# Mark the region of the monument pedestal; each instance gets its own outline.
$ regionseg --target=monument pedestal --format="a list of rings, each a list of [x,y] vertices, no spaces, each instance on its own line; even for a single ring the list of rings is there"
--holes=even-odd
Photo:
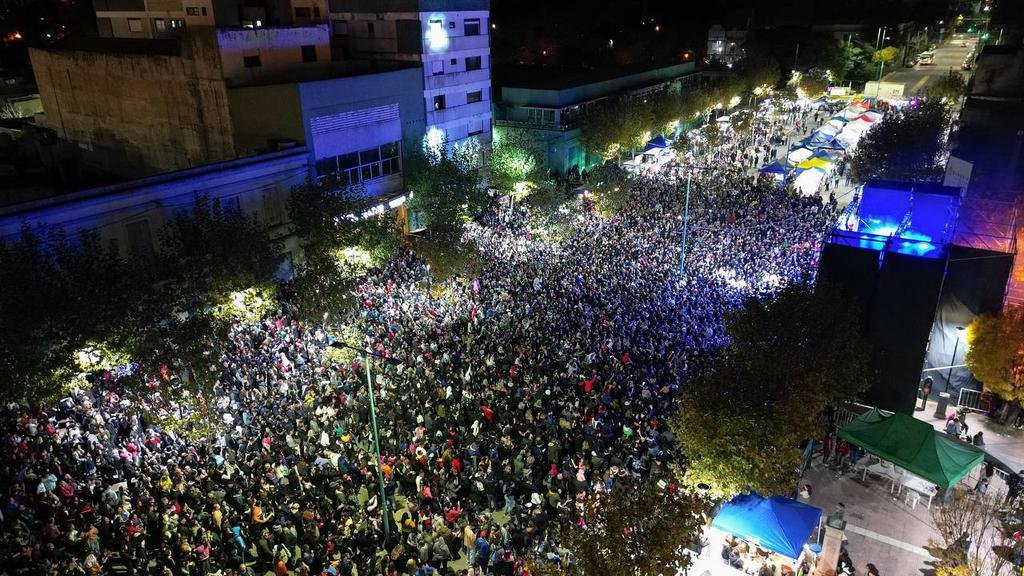
[[[835,569],[838,562],[844,536],[844,532],[843,528],[838,528],[826,523],[825,530],[825,534],[822,546],[822,551],[819,556],[814,576],[835,576],[836,572]],[[845,522],[842,522],[842,526],[845,527]]]

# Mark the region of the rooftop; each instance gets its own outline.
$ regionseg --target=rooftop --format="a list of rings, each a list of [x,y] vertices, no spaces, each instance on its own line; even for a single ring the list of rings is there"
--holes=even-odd
[[[679,76],[694,72],[694,62],[669,61],[657,63],[644,63],[595,69],[571,67],[527,66],[512,66],[493,69],[494,84],[502,87],[547,90],[563,90],[614,79],[656,71],[677,72]]]
[[[250,80],[226,80],[229,87],[236,88],[322,81],[348,77],[352,77],[420,68],[422,64],[410,61],[366,60],[333,61],[330,66],[322,66],[303,68],[296,68],[278,73],[261,73]]]
[[[146,39],[102,37],[81,37],[69,36],[69,37],[48,47],[47,50],[57,50],[80,51],[100,53],[116,53],[140,55],[152,55],[177,56],[181,54],[181,42],[176,39]]]

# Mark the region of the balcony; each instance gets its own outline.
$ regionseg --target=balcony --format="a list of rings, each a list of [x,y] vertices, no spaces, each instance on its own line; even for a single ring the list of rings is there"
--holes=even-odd
[[[480,102],[447,108],[440,110],[428,111],[426,115],[427,126],[446,124],[453,121],[480,115],[486,115],[490,116],[491,110],[491,101]]]
[[[558,132],[565,132],[576,128],[577,126],[573,125],[569,126],[564,126],[552,123],[535,123],[524,121],[503,120],[495,119],[494,124],[501,127],[516,128],[528,130],[538,130]]]
[[[469,71],[449,73],[438,75],[427,76],[425,79],[425,90],[431,90],[442,89],[469,84],[481,82],[489,82],[490,78],[490,71],[485,69]]]
[[[456,51],[471,50],[479,51],[480,50],[489,50],[489,34],[481,34],[472,36],[453,36],[449,38],[449,43],[448,52]]]

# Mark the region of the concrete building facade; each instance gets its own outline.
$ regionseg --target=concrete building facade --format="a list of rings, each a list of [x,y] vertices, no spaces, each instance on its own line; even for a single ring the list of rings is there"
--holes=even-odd
[[[336,53],[347,57],[415,61],[423,66],[423,106],[426,116],[427,141],[431,146],[443,141],[451,145],[465,145],[473,141],[485,146],[491,141],[491,96],[489,0],[330,0],[329,9]]]
[[[700,75],[694,72],[694,64],[689,62],[655,68],[619,69],[606,72],[564,73],[553,74],[531,69],[524,69],[503,80],[498,101],[494,107],[496,132],[512,130],[521,130],[546,150],[545,161],[548,169],[559,174],[590,168],[602,162],[599,157],[588,155],[579,142],[580,123],[586,115],[599,109],[607,99],[624,97],[636,100],[640,106],[645,95],[666,90],[684,90],[696,88],[700,82]]]
[[[292,187],[302,184],[308,176],[308,152],[302,146],[289,150],[183,170],[109,186],[7,206],[0,206],[0,243],[16,240],[25,226],[46,230],[61,230],[71,233],[81,230],[97,231],[104,242],[114,242],[124,256],[151,253],[155,250],[158,232],[179,210],[192,208],[198,194],[219,202],[225,210],[243,210],[252,214],[278,238],[286,238],[285,249],[289,254],[299,249],[296,239],[288,237],[287,200]]]
[[[30,51],[44,112],[42,124],[51,129],[61,138],[77,143],[93,163],[108,172],[130,178],[228,160],[235,157],[231,120],[227,105],[227,91],[217,55],[216,38],[212,32],[188,34],[177,40],[101,38],[69,39],[49,49],[34,49]]]

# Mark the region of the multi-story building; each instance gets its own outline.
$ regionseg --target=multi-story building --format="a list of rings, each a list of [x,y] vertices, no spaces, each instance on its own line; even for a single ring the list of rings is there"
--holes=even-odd
[[[718,62],[730,65],[744,57],[745,53],[743,46],[746,39],[746,30],[732,29],[727,30],[722,26],[717,24],[710,27],[708,32],[706,54],[709,62]]]
[[[325,23],[326,19],[326,0],[251,0],[241,3],[236,0],[95,0],[93,4],[95,9],[99,34],[103,37],[134,38],[166,38],[180,36],[189,30],[207,28],[227,28],[236,27],[257,28],[267,26],[302,26]]]
[[[265,2],[258,14],[252,6],[242,7],[232,18],[220,1],[197,6],[156,6],[155,0],[146,0],[139,14],[107,0],[100,14],[111,23],[106,28],[117,34],[129,19],[139,17],[146,23],[144,30],[155,30],[160,17],[195,14],[203,23],[188,21],[176,38],[74,38],[31,53],[45,113],[42,123],[62,138],[77,143],[93,164],[122,177],[133,178],[225,161],[290,146],[306,146],[310,177],[344,169],[373,196],[390,196],[401,192],[401,155],[421,145],[424,133],[423,74],[419,62],[392,60],[332,61],[330,29],[326,23],[326,8],[312,0]],[[291,25],[268,25],[289,19]],[[245,25],[228,25],[252,17]],[[331,171],[328,160],[333,158],[337,167]]]
[[[571,171],[588,169],[601,162],[601,158],[586,153],[579,141],[581,120],[589,113],[601,107],[607,99],[625,97],[635,100],[638,106],[642,106],[645,95],[666,90],[679,90],[695,88],[701,81],[700,75],[694,72],[694,64],[689,62],[654,68],[635,67],[573,73],[528,67],[510,72],[501,81],[499,101],[495,105],[495,131],[523,130],[546,151],[545,160],[547,168],[556,173],[565,174]]]
[[[423,65],[423,100],[427,126],[426,137],[430,145],[444,141],[451,145],[463,145],[472,141],[485,145],[491,141],[491,97],[489,0],[330,0],[329,11],[336,52],[346,57],[415,61]]]

